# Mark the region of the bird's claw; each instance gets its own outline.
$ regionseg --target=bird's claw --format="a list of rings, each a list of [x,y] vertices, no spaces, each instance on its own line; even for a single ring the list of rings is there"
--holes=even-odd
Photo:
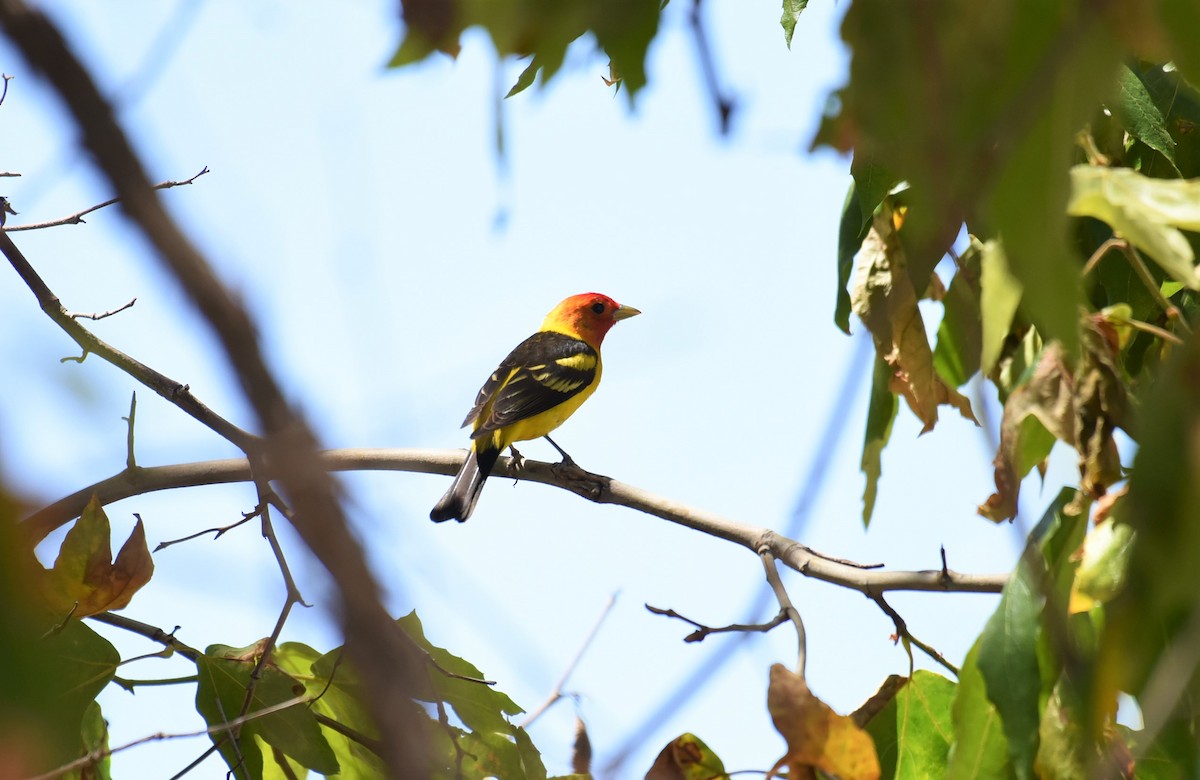
[[[581,492],[594,500],[599,499],[611,480],[607,477],[587,471],[579,466],[568,455],[561,462],[551,465],[551,469],[559,483],[577,492]]]
[[[509,450],[511,454],[511,458],[507,466],[508,473],[518,473],[524,469],[525,465],[525,458],[516,448],[510,445]]]

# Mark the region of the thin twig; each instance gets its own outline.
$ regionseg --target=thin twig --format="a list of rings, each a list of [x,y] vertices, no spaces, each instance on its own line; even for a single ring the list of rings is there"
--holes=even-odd
[[[267,365],[255,324],[243,303],[220,281],[209,262],[171,216],[151,186],[144,165],[119,123],[113,108],[53,20],[25,0],[4,0],[0,5],[0,26],[32,69],[44,74],[47,84],[59,94],[79,130],[81,141],[121,202],[121,207],[216,336],[265,437],[260,448],[255,440],[246,443],[257,462],[270,462],[289,502],[293,505],[296,532],[330,574],[338,595],[332,611],[340,618],[349,657],[361,676],[368,709],[381,731],[387,774],[412,778],[429,774],[429,747],[422,737],[418,710],[410,706],[411,694],[421,687],[420,662],[400,638],[401,632],[381,600],[381,588],[369,566],[360,541],[351,532],[338,488],[319,461],[316,436]]]
[[[723,93],[718,80],[715,64],[701,12],[702,0],[693,0],[690,21],[705,84],[718,115],[720,132],[723,136],[728,134],[734,106],[733,101]]]
[[[1137,248],[1131,243],[1123,240],[1121,246],[1135,272],[1150,294],[1167,315],[1169,319],[1175,321],[1186,335],[1191,335],[1192,331],[1181,311],[1163,295],[1162,291],[1151,275]]]
[[[896,640],[903,638],[921,650],[933,660],[944,667],[957,677],[959,673],[959,669],[945,659],[940,652],[916,638],[909,630],[905,621],[888,603],[882,594],[874,594],[870,597],[888,617],[892,619],[896,630]]]
[[[546,700],[537,708],[520,724],[520,728],[528,728],[547,710],[564,696],[563,690],[569,678],[593,642],[599,630],[615,604],[617,593],[610,595],[583,641]]]
[[[1095,268],[1107,252],[1115,248],[1122,248],[1125,243],[1124,239],[1114,236],[1112,236],[1100,244],[1085,263],[1081,273],[1082,276],[1088,276]]]
[[[1124,323],[1135,329],[1148,333],[1176,345],[1182,345],[1184,342],[1181,338],[1166,330],[1152,324],[1130,318],[1125,320]]]
[[[205,529],[183,537],[171,540],[161,542],[155,547],[154,552],[158,552],[169,547],[212,533],[214,541],[229,531],[246,523],[257,515],[257,511],[249,513],[243,513],[242,519],[225,526]]]
[[[783,609],[771,620],[766,623],[754,624],[732,624],[720,627],[711,627],[691,619],[671,609],[658,608],[646,603],[645,608],[652,613],[683,621],[697,629],[683,638],[685,642],[700,642],[711,634],[722,633],[733,633],[768,632],[789,619],[787,614]]]
[[[130,308],[135,304],[137,299],[135,297],[125,304],[115,309],[101,313],[84,313],[68,312],[68,315],[74,319],[86,318],[94,321],[98,321],[114,315]]]
[[[515,479],[560,487],[597,502],[623,506],[655,516],[687,528],[746,547],[756,552],[765,545],[781,563],[809,577],[869,594],[894,590],[999,593],[1008,579],[1008,574],[967,574],[944,568],[920,571],[870,570],[814,555],[806,547],[771,530],[736,522],[614,480],[608,481],[600,497],[594,496],[574,482],[561,480],[553,464],[527,460]],[[79,515],[94,493],[103,506],[133,496],[166,489],[252,481],[250,466],[243,458],[154,467],[140,467],[134,475],[125,471],[86,487],[31,515],[23,522],[30,536],[37,541]],[[350,449],[325,451],[320,460],[328,471],[393,471],[454,476],[460,468],[464,455],[462,450]],[[501,456],[495,469],[507,475],[508,458]],[[265,477],[273,476],[268,468]]]
[[[70,215],[56,219],[37,223],[4,227],[9,232],[36,230],[65,225],[85,224],[83,217],[96,211],[118,203],[122,199],[115,197]],[[201,171],[189,178],[181,181],[169,180],[153,185],[152,189],[157,190],[189,185],[202,176],[210,172],[206,165]]]
[[[0,76],[3,80],[3,89],[0,93],[0,105],[2,105],[7,95],[9,83],[14,77],[6,74],[0,74]]]
[[[126,470],[131,472],[137,469],[134,446],[135,438],[136,402],[136,390],[132,392],[129,416],[121,419],[127,422],[127,449]]]
[[[174,636],[174,631],[167,632],[160,628],[120,615],[109,612],[88,616],[88,619],[116,627],[142,636],[170,648],[193,662],[204,654],[200,651],[185,644]]]
[[[174,380],[125,354],[95,336],[70,314],[13,242],[6,229],[0,231],[0,249],[37,300],[41,309],[83,349],[83,356],[93,354],[110,363],[240,448],[245,452],[255,452],[260,446],[260,439],[229,422],[202,403],[191,394],[188,386]]]
[[[796,673],[801,678],[805,677],[806,657],[806,633],[802,618],[792,603],[779,575],[775,557],[768,546],[764,545],[759,547],[758,552],[763,565],[767,580],[776,596],[782,611],[792,622],[796,628],[798,645]]]
[[[194,731],[169,733],[155,733],[112,748],[102,748],[91,751],[85,755],[69,763],[43,774],[30,778],[26,780],[52,780],[74,770],[94,765],[105,758],[130,748],[151,742],[176,739],[201,737],[230,732],[247,723],[313,700],[306,693],[225,722]]]
[[[143,679],[131,679],[118,676],[114,676],[112,681],[117,685],[127,691],[134,692],[135,688],[140,686],[143,687],[166,686],[172,685],[194,683],[199,681],[199,676],[196,674],[169,678]]]

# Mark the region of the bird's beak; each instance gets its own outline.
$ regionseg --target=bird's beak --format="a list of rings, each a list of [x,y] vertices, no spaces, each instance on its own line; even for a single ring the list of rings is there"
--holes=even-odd
[[[613,312],[612,317],[614,321],[617,321],[629,318],[637,315],[641,313],[638,309],[629,306],[619,305]]]

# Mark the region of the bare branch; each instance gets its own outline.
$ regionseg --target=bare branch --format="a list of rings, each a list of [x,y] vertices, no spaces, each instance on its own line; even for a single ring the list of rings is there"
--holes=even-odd
[[[709,635],[719,633],[743,633],[758,632],[765,633],[788,621],[788,615],[782,609],[770,622],[758,624],[732,624],[720,627],[711,627],[688,618],[672,609],[664,609],[645,604],[645,608],[652,613],[683,621],[698,629],[684,638],[684,642],[701,642]]]
[[[68,315],[74,319],[86,318],[95,321],[101,320],[114,315],[130,308],[135,304],[137,299],[135,297],[125,304],[115,309],[101,313],[81,313],[69,312]]]
[[[872,600],[879,606],[881,610],[891,618],[895,626],[897,642],[902,638],[926,653],[929,657],[947,669],[957,677],[959,673],[959,669],[945,659],[940,652],[921,641],[911,634],[904,619],[890,606],[882,594],[871,595]]]
[[[87,224],[83,217],[94,212],[120,202],[120,197],[115,197],[70,215],[52,220],[22,225],[8,226],[4,229],[10,232],[36,230],[65,225]],[[189,185],[201,176],[210,172],[206,165],[201,171],[189,178],[181,181],[169,180],[153,185],[152,189],[157,190]]]
[[[570,662],[546,700],[537,708],[520,724],[520,728],[528,728],[547,710],[558,701],[564,697],[563,690],[569,678],[594,640],[599,630],[615,604],[617,594],[613,593],[609,597],[574,657]]]
[[[136,391],[132,391],[129,417],[121,418],[127,422],[127,447],[126,470],[131,471],[137,469],[134,446],[134,436],[136,413]]]
[[[802,618],[792,603],[779,575],[775,560],[769,547],[761,546],[758,550],[765,572],[767,580],[777,598],[781,611],[794,624],[797,633],[798,647],[798,656],[796,672],[802,679],[805,675],[806,659],[806,633]]]
[[[598,497],[574,480],[563,482],[553,464],[526,459],[523,468],[515,474],[508,469],[510,458],[500,457],[496,470],[517,479],[561,487],[597,502],[614,504],[641,511],[687,528],[744,546],[756,553],[765,546],[778,561],[804,575],[870,595],[893,590],[988,593],[999,593],[1008,579],[1008,574],[964,574],[947,568],[919,571],[874,570],[814,554],[810,549],[769,529],[742,524],[607,478]],[[80,490],[29,516],[24,523],[29,533],[38,540],[78,516],[94,493],[103,505],[133,496],[166,489],[252,481],[249,463],[244,458],[155,467],[139,467],[136,472],[122,472]],[[371,449],[344,449],[322,452],[320,461],[328,471],[391,471],[449,475],[457,474],[464,456],[463,450]]]
[[[76,760],[41,775],[29,778],[26,780],[53,780],[73,770],[91,766],[107,757],[130,748],[151,742],[176,739],[201,737],[230,732],[239,728],[244,724],[311,701],[312,697],[305,694],[289,699],[217,725],[196,731],[152,734],[112,748],[103,748],[92,751]]]
[[[385,764],[393,777],[422,777],[428,772],[428,745],[421,740],[416,714],[408,705],[409,695],[421,685],[419,662],[381,602],[380,586],[368,567],[362,546],[349,529],[336,487],[318,458],[315,435],[287,398],[264,360],[256,329],[246,309],[217,278],[208,262],[165,210],[126,134],[117,123],[113,109],[52,20],[23,0],[6,0],[0,4],[0,25],[33,69],[41,72],[62,98],[80,130],[82,143],[112,186],[124,209],[214,332],[265,435],[260,448],[250,441],[256,465],[269,462],[294,510],[293,524],[301,538],[331,575],[337,589],[339,611],[348,654],[361,675],[369,709],[381,730]]]
[[[227,421],[193,396],[188,386],[174,380],[138,361],[103,341],[89,331],[70,314],[10,238],[7,229],[0,230],[0,252],[5,256],[34,295],[44,313],[82,347],[84,353],[77,360],[81,362],[89,354],[94,354],[120,369],[244,451],[254,451],[258,446],[258,438]]]
[[[3,88],[1,93],[0,91],[0,105],[2,105],[7,95],[9,83],[9,81],[16,77],[5,74],[0,74],[0,76],[3,80]]]

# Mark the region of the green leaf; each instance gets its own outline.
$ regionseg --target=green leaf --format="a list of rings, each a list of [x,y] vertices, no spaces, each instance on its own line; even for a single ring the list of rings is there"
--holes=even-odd
[[[341,661],[342,652],[341,647],[324,655],[302,643],[288,642],[279,645],[275,654],[275,661],[283,672],[304,684],[307,691],[315,699],[311,706],[312,711],[325,716],[364,739],[356,740],[342,732],[321,724],[322,733],[334,754],[340,768],[339,778],[374,778],[386,775],[384,764],[376,752],[362,742],[379,740],[378,731],[366,708],[361,685],[353,669]]]
[[[535,82],[538,71],[542,66],[537,57],[533,57],[527,67],[522,71],[514,85],[505,96],[506,100],[525,90]]]
[[[1159,0],[1157,7],[1163,31],[1169,43],[1171,59],[1193,84],[1200,84],[1200,49],[1196,44],[1195,30],[1200,29],[1200,6],[1193,0]]]
[[[1012,765],[1018,778],[1031,778],[1038,744],[1040,678],[1036,649],[1038,622],[1043,600],[1032,581],[1033,574],[1022,565],[1006,585],[999,605],[979,638],[978,669],[986,684],[988,698],[995,706],[1001,720]]]
[[[121,657],[112,645],[89,627],[76,620],[70,620],[58,631],[48,636],[37,645],[38,651],[47,661],[52,671],[53,683],[42,693],[61,703],[70,716],[75,734],[79,733],[79,724],[96,697],[110,682]]]
[[[244,769],[236,769],[236,775],[257,778],[263,776],[264,762],[275,763],[274,758],[256,743],[256,737],[304,766],[324,774],[336,774],[339,770],[339,764],[312,712],[302,703],[247,722],[242,726],[238,750],[218,732],[210,735],[231,769],[240,767],[239,752],[245,761]],[[197,661],[198,681],[196,699],[197,710],[211,726],[221,725],[239,717],[253,669],[261,651],[260,643],[246,648],[234,648],[223,645],[211,645]],[[289,701],[306,692],[306,686],[273,664],[266,664],[248,709],[250,714]]]
[[[99,704],[93,700],[88,706],[83,719],[81,733],[83,754],[108,751],[109,739],[108,729]],[[97,762],[82,770],[78,770],[63,776],[67,778],[77,777],[81,780],[112,780],[111,771],[111,757],[106,755]]]
[[[788,48],[790,48],[795,28],[801,12],[806,8],[808,0],[782,0],[783,13],[781,22],[785,35],[785,42]]]
[[[866,477],[863,499],[863,526],[868,528],[873,512],[882,470],[881,455],[889,440],[898,409],[898,401],[890,389],[891,370],[883,360],[877,357],[875,362],[861,464],[861,470]]]
[[[1193,336],[1177,349],[1145,399],[1139,425],[1140,440],[1127,493],[1116,519],[1128,523],[1136,534],[1123,591],[1107,605],[1107,620],[1101,637],[1098,667],[1109,671],[1104,683],[1142,697],[1154,671],[1194,646],[1195,617],[1200,609],[1200,449],[1197,445],[1197,431],[1200,427],[1200,340]],[[1179,760],[1194,775],[1198,762],[1193,727],[1200,716],[1196,704],[1200,683],[1192,662],[1170,677],[1172,689],[1180,692],[1179,707],[1153,713],[1167,724],[1165,734],[1176,726],[1193,732],[1190,752]]]
[[[414,611],[396,622],[411,637],[418,646],[425,650],[440,669],[456,677],[434,671],[430,674],[430,681],[437,695],[451,707],[467,728],[479,732],[497,732],[511,734],[515,728],[508,720],[508,716],[524,712],[508,696],[483,683],[474,681],[483,679],[482,672],[468,662],[429,642],[424,635],[421,623]]]
[[[1200,289],[1200,280],[1194,267],[1194,252],[1179,228],[1200,231],[1200,181],[1151,179],[1127,168],[1108,168],[1080,165],[1071,169],[1072,195],[1067,211],[1074,216],[1089,216],[1102,220],[1152,258],[1172,277],[1193,290]]]
[[[1118,83],[1118,96],[1114,106],[1114,110],[1118,118],[1130,134],[1161,154],[1168,160],[1178,175],[1179,171],[1175,161],[1175,142],[1168,131],[1165,118],[1144,83],[1128,66],[1121,65]]]
[[[945,775],[946,780],[1001,780],[1014,777],[1000,716],[988,697],[986,684],[977,664],[982,638],[968,654],[960,670],[959,681],[952,709],[952,720],[954,728],[954,746]]]
[[[865,728],[874,740],[880,763],[881,777],[897,780],[920,780],[939,776],[945,771],[953,738],[952,707],[957,689],[956,684],[932,672],[917,669],[912,677],[879,714],[872,718]]]
[[[404,36],[388,66],[396,67],[419,61],[436,51],[457,54],[461,33],[469,27],[478,26],[488,31],[499,57],[533,57],[537,67],[521,77],[530,81],[540,68],[545,83],[558,71],[565,58],[567,46],[589,32],[608,56],[631,98],[646,84],[645,63],[646,52],[657,31],[661,6],[659,0],[621,0],[600,4],[585,0],[532,0],[523,4],[496,3],[491,0],[403,0]]]
[[[1022,297],[1022,285],[1010,271],[1003,247],[995,240],[984,243],[980,251],[981,282],[980,287],[980,308],[981,324],[980,367],[984,374],[991,374],[999,359],[1005,342],[1012,328],[1012,324]]]
[[[1098,524],[1085,540],[1082,557],[1076,577],[1076,588],[1080,594],[1103,604],[1115,597],[1124,588],[1134,537],[1133,529],[1127,524],[1110,520]]]
[[[980,369],[982,336],[981,327],[980,291],[982,245],[972,238],[972,243],[959,259],[959,270],[955,273],[943,300],[944,314],[939,327],[937,344],[934,350],[934,366],[938,374],[954,386],[961,387]]]
[[[837,262],[837,289],[834,321],[838,328],[847,334],[851,333],[850,327],[851,301],[848,289],[848,284],[853,271],[855,256],[861,247],[868,230],[863,224],[861,204],[856,184],[852,182],[847,194],[840,223]]]
[[[1046,571],[1063,575],[1055,601],[1057,612],[1044,619],[1066,623],[1066,595],[1070,585],[1069,556],[1079,546],[1087,520],[1086,513],[1067,514],[1077,494],[1075,490],[1063,489],[1048,509],[1031,535],[1030,545],[1003,591],[1000,603],[978,640],[977,667],[986,684],[987,696],[1000,716],[1012,768],[1017,778],[1032,778],[1039,747],[1039,735],[1042,723],[1041,700],[1050,691],[1043,691],[1043,676],[1039,661],[1039,645],[1045,597],[1038,583]]]

